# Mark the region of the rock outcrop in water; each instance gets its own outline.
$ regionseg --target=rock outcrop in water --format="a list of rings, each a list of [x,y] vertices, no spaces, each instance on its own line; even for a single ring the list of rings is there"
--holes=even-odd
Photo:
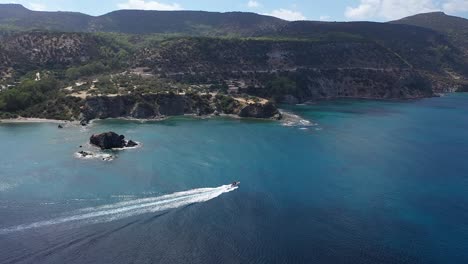
[[[95,135],[92,135],[90,139],[90,143],[94,145],[99,147],[104,150],[107,149],[123,148],[128,147],[134,147],[138,145],[137,143],[131,140],[130,141],[126,141],[124,135],[118,135],[117,133],[113,132],[108,132],[104,133]]]

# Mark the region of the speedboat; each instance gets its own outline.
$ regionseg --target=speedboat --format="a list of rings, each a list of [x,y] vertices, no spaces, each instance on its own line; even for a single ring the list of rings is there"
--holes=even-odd
[[[240,185],[240,181],[235,181],[237,182],[233,182],[231,185],[231,187],[236,187]]]

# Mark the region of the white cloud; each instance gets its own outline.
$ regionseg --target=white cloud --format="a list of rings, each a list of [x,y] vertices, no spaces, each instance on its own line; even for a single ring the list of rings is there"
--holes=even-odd
[[[442,5],[443,10],[450,13],[454,13],[467,12],[468,10],[468,0],[451,0],[449,1],[448,1]]]
[[[346,7],[345,15],[347,18],[354,19],[362,19],[374,16],[378,12],[379,0],[361,0],[361,3],[356,7],[349,7],[351,6]]]
[[[162,10],[166,11],[171,10],[182,10],[182,6],[180,4],[176,3],[167,4],[155,1],[135,0],[129,0],[125,3],[119,3],[118,6],[121,9],[130,9],[151,10]]]
[[[322,21],[327,21],[331,20],[331,17],[327,15],[323,15],[319,17],[319,20]]]
[[[38,11],[44,11],[48,8],[43,4],[37,3],[28,3],[27,5],[31,10]]]
[[[261,6],[261,3],[257,1],[253,0],[249,0],[251,1],[248,1],[247,6],[250,8],[257,8]]]
[[[287,9],[280,8],[282,9],[273,10],[271,13],[266,13],[265,15],[273,16],[279,18],[290,21],[305,20],[306,20],[306,17],[300,12]]]
[[[415,14],[440,10],[440,7],[431,0],[360,0],[359,6],[354,7],[348,6],[345,11],[345,16],[349,19],[354,20],[375,18],[396,19]],[[460,1],[466,2],[466,0],[462,0]],[[461,0],[454,0],[459,1]]]

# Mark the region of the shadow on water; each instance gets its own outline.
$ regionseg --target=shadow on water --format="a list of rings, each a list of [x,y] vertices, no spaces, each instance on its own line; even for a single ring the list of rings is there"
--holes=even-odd
[[[141,221],[141,225],[145,225],[150,223],[160,218],[161,217],[162,217],[169,213],[169,211],[165,211],[167,212],[164,212],[160,214],[158,214],[147,219],[143,221]]]

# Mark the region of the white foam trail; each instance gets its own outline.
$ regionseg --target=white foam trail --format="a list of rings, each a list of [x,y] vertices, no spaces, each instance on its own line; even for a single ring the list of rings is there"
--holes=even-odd
[[[294,127],[308,127],[318,125],[297,115],[290,112],[284,111],[282,111],[283,118],[281,122],[283,126]]]
[[[215,188],[202,188],[155,197],[125,201],[113,204],[95,207],[85,208],[71,213],[70,215],[43,221],[0,229],[0,234],[4,234],[14,232],[66,223],[70,222],[83,224],[108,222],[128,217],[149,213],[172,209],[196,203],[206,202],[219,196],[225,193],[230,192],[238,188],[230,185],[225,185]]]

